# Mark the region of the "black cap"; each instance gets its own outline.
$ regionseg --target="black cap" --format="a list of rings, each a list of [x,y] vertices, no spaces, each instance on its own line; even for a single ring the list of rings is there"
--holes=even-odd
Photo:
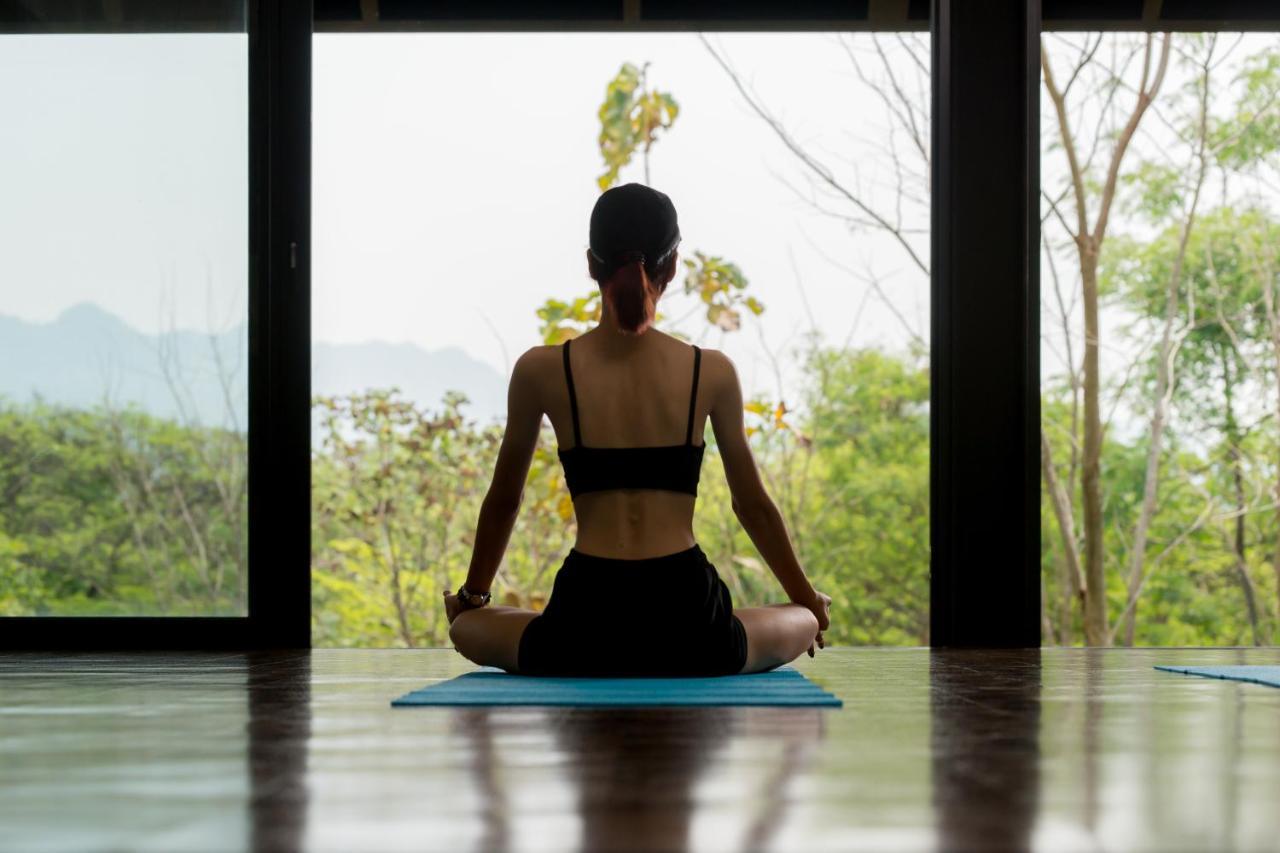
[[[635,256],[629,253],[640,253],[642,261],[651,267],[665,259],[681,240],[675,207],[667,195],[648,186],[634,182],[613,187],[601,194],[592,210],[589,233],[590,248],[597,260],[612,268]]]

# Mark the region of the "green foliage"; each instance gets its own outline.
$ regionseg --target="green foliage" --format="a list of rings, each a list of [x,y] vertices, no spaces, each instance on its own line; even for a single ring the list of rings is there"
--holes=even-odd
[[[1132,193],[1126,199],[1125,212],[1138,215],[1152,222],[1162,223],[1167,221],[1183,203],[1184,182],[1188,179],[1183,171],[1169,164],[1144,161],[1132,171],[1121,176],[1120,182]]]
[[[575,299],[571,303],[549,298],[536,312],[542,324],[539,330],[543,343],[547,345],[559,345],[582,334],[598,322],[601,314],[601,294],[598,289],[592,293]]]
[[[1251,645],[1252,639],[1229,541],[1231,515],[1230,489],[1225,470],[1214,471],[1213,457],[1220,456],[1220,447],[1203,454],[1182,446],[1175,435],[1161,458],[1164,482],[1148,545],[1146,564],[1147,579],[1137,603],[1136,646],[1187,645]],[[1132,544],[1123,533],[1132,529],[1141,502],[1147,445],[1145,439],[1130,442],[1106,441],[1103,454],[1104,524],[1117,534],[1106,538],[1107,598],[1110,621],[1114,626],[1127,605],[1127,592],[1123,581]],[[1046,494],[1042,489],[1041,535],[1042,573],[1047,627],[1045,643],[1072,645],[1083,641],[1078,609],[1069,598],[1060,533]],[[1275,601],[1275,578],[1267,564],[1278,532],[1273,513],[1248,514],[1249,563],[1262,601]],[[1042,410],[1060,478],[1068,477],[1070,450],[1067,425],[1070,410],[1063,402],[1045,399]],[[1269,455],[1261,449],[1245,455],[1251,488],[1262,489],[1275,474],[1275,465],[1262,462]],[[1080,518],[1081,506],[1075,501],[1076,519]]]
[[[1211,138],[1211,143],[1221,165],[1227,168],[1248,171],[1255,170],[1259,165],[1273,161],[1280,148],[1280,115],[1275,106],[1280,99],[1280,52],[1273,51],[1257,54],[1247,59],[1237,81],[1241,89],[1234,113],[1228,118],[1214,123]]]
[[[1173,363],[1172,411],[1159,464],[1159,498],[1143,560],[1146,577],[1137,603],[1136,645],[1192,645],[1251,644],[1253,640],[1235,548],[1244,548],[1245,570],[1255,588],[1262,636],[1275,635],[1276,574],[1270,566],[1278,530],[1269,497],[1277,477],[1274,422],[1265,432],[1246,428],[1267,418],[1265,398],[1276,394],[1273,377],[1260,386],[1257,365],[1267,364],[1272,344],[1261,291],[1273,264],[1269,250],[1280,237],[1280,225],[1257,208],[1222,206],[1201,214],[1181,251],[1182,225],[1174,221],[1148,240],[1117,235],[1108,241],[1099,270],[1102,293],[1137,319],[1120,333],[1132,341],[1150,340],[1152,326],[1161,322],[1169,286],[1177,271],[1176,351]],[[1113,626],[1129,604],[1125,579],[1133,556],[1127,532],[1133,530],[1143,495],[1148,438],[1145,433],[1127,443],[1108,436],[1102,454],[1104,510],[1108,608]],[[1081,636],[1078,618],[1069,604],[1061,535],[1046,497],[1042,499],[1042,566],[1050,642],[1072,643]],[[1069,412],[1063,390],[1046,383],[1043,418],[1062,480],[1072,480]],[[1148,418],[1155,392],[1154,347],[1127,385],[1115,384],[1107,396],[1121,394],[1138,416]],[[1235,518],[1244,518],[1242,531],[1235,530]],[[1077,499],[1074,510],[1078,520],[1083,510]],[[1164,210],[1159,202],[1148,210]]]
[[[503,434],[499,426],[480,427],[464,418],[465,396],[449,392],[438,411],[429,411],[401,398],[394,388],[314,401],[322,415],[323,439],[313,462],[313,640],[318,646],[441,645],[447,642],[447,626],[440,603],[442,590],[456,587],[466,572],[474,539],[474,525]],[[572,507],[560,473],[551,435],[544,434],[532,464],[520,516],[494,589],[496,600],[517,606],[540,607],[547,593],[544,583],[552,555],[568,549],[574,534]]]
[[[925,368],[874,350],[841,352],[814,347],[807,358],[803,413],[794,423],[786,403],[755,399],[746,405],[751,439],[761,470],[786,517],[801,560],[819,588],[830,591],[845,615],[832,625],[831,643],[920,644],[927,642],[928,378]],[[313,616],[316,645],[407,646],[447,644],[447,627],[439,603],[440,591],[460,583],[468,568],[476,518],[502,435],[498,426],[479,427],[463,417],[463,397],[449,394],[438,412],[422,410],[389,390],[315,401],[324,418],[324,439],[313,464],[314,552]],[[555,451],[554,435],[546,428],[535,453],[518,521],[492,589],[499,602],[538,609],[546,603],[556,571],[575,536],[573,509]],[[708,447],[695,524],[695,535],[732,589],[739,607],[783,600],[781,590],[734,516],[714,441]]]
[[[0,404],[0,616],[57,615],[76,616],[243,615],[245,611],[246,521],[245,436],[224,430],[188,427],[130,410],[76,410],[37,402],[27,405]]]
[[[1102,600],[1115,643],[1204,645],[1266,643],[1280,625],[1277,497],[1280,493],[1277,372],[1280,367],[1280,315],[1275,306],[1277,224],[1259,200],[1258,188],[1273,187],[1280,137],[1280,53],[1269,49],[1241,59],[1237,76],[1227,84],[1225,59],[1232,49],[1216,34],[1171,35],[1176,72],[1152,109],[1159,132],[1155,146],[1144,138],[1133,152],[1149,159],[1120,166],[1118,203],[1098,255],[1104,373],[1098,390],[1074,347],[1072,375],[1046,377],[1042,385],[1042,427],[1067,508],[1054,504],[1050,490],[1042,490],[1042,622],[1047,643],[1073,643],[1083,639],[1069,556],[1083,548],[1084,411],[1087,396],[1103,412],[1100,465],[1102,592],[1089,589],[1089,601]],[[1154,119],[1106,120],[1111,103],[1105,86],[1082,97],[1076,108],[1104,116],[1092,144],[1074,127],[1077,151],[1088,166],[1086,207],[1099,206],[1097,146],[1134,130],[1137,141]],[[1074,261],[1084,289],[1091,242],[1071,236],[1072,225],[1052,220],[1063,239],[1046,241]],[[1117,86],[1134,68],[1124,62],[1088,60],[1073,72],[1073,81],[1109,73]],[[1077,293],[1061,307],[1071,327],[1081,320]],[[1151,50],[1144,39],[1129,48]]]
[[[784,403],[757,399],[747,404],[748,429],[761,475],[786,521],[799,558],[816,587],[833,596],[833,623],[827,635],[831,644],[920,645],[928,639],[928,380],[925,368],[877,350],[839,350],[811,347],[805,359],[803,387],[798,388],[805,412],[793,424]],[[714,465],[707,465],[700,488],[695,525],[696,537],[729,585],[737,606],[752,606],[786,599],[733,514],[726,482]]]
[[[792,524],[813,527],[800,538],[807,565],[818,587],[831,593],[845,625],[836,635],[836,643],[887,645],[920,645],[928,641],[929,493],[929,378],[926,364],[872,349],[851,352],[816,350],[808,358],[805,372],[812,378],[803,390],[810,415],[803,430],[813,443],[811,453],[820,461],[817,491],[811,503],[796,505],[789,518]],[[792,487],[778,482],[774,489],[785,496]]]

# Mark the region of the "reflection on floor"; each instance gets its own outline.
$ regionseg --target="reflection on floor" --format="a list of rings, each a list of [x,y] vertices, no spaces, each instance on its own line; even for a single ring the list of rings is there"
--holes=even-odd
[[[1154,672],[1153,663],[1280,663],[1278,650],[1056,650],[1012,652],[829,649],[796,665],[846,702],[840,710],[775,708],[598,710],[567,708],[389,708],[391,697],[472,667],[452,651],[343,651],[242,655],[3,655],[0,664],[0,849],[615,850],[1275,850],[1280,838],[1280,689]]]

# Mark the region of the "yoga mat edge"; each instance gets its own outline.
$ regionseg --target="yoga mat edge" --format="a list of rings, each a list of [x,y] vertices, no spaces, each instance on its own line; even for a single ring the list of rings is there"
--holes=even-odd
[[[784,666],[767,672],[725,676],[655,678],[651,677],[605,678],[555,677],[512,675],[493,667],[485,667],[411,691],[392,701],[392,707],[445,706],[650,707],[735,706],[843,707],[843,701],[822,688],[792,666]]]
[[[1271,687],[1280,688],[1280,666],[1264,665],[1183,666],[1175,665],[1154,665],[1156,670],[1185,675],[1248,683]]]

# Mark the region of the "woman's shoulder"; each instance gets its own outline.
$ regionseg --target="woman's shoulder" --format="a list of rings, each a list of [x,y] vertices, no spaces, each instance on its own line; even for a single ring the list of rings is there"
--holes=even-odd
[[[717,401],[732,395],[728,393],[739,387],[735,365],[728,355],[718,349],[700,346],[697,347],[701,352],[698,377],[698,395],[705,400]]]
[[[518,357],[513,367],[512,374],[513,381],[517,379],[529,380],[545,374],[549,367],[561,365],[563,347],[559,345],[536,345],[529,348]]]
[[[728,381],[736,378],[736,369],[732,360],[721,350],[700,346],[701,354],[701,372],[705,379],[714,382]]]

